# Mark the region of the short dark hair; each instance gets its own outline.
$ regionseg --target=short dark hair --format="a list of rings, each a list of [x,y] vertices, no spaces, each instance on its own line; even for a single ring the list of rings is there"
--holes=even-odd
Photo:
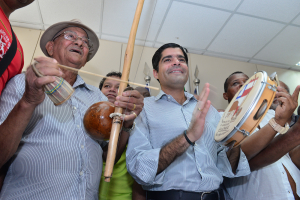
[[[188,58],[187,53],[188,53],[187,49],[177,44],[173,43],[168,43],[166,44],[165,44],[158,49],[155,53],[152,58],[152,63],[154,71],[155,69],[158,73],[159,69],[159,67],[158,67],[160,59],[161,59],[162,53],[165,49],[170,48],[180,48],[182,51],[184,55],[186,62],[187,64],[188,62]]]
[[[237,74],[243,74],[247,76],[247,75],[240,71],[235,71],[237,72],[234,72],[228,76],[224,83],[224,92],[226,93],[228,89],[228,80],[232,75]]]
[[[113,71],[109,73],[106,75],[106,77],[110,77],[115,76],[121,78],[122,74],[121,72],[120,72]],[[103,78],[100,83],[99,85],[99,89],[102,90],[103,85],[106,79],[107,78]]]

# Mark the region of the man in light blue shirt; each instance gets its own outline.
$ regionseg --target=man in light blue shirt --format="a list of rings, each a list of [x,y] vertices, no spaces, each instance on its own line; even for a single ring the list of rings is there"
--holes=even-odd
[[[229,162],[226,152],[226,148],[217,144],[214,139],[214,134],[220,117],[217,111],[210,103],[207,99],[209,92],[209,85],[206,84],[198,100],[191,94],[184,92],[184,86],[188,79],[188,59],[185,48],[173,43],[163,45],[157,50],[152,59],[154,77],[160,82],[161,90],[159,94],[155,97],[149,97],[144,100],[144,108],[136,120],[136,126],[129,139],[128,148],[126,153],[127,165],[127,169],[137,182],[142,185],[147,192],[147,199],[163,200],[170,199],[181,199],[186,200],[201,199],[224,199],[223,191],[219,189],[220,185],[223,181],[223,176],[232,177],[246,175],[250,173],[248,162],[243,152],[238,149],[231,154],[234,162]]]
[[[70,71],[60,69],[57,64],[58,63],[77,69],[83,67],[97,52],[99,45],[98,37],[91,29],[77,21],[68,21],[54,24],[45,31],[41,38],[41,47],[44,53],[51,58],[42,57],[34,59],[39,63],[35,65],[45,77],[37,77],[30,66],[26,72],[13,78],[7,85],[1,96],[0,107],[0,167],[9,160],[9,167],[0,196],[0,199],[90,199],[98,200],[98,191],[100,178],[102,170],[102,150],[99,144],[86,133],[83,123],[83,117],[87,109],[93,104],[100,101],[107,101],[107,99],[99,89],[86,84],[80,76]],[[55,106],[43,90],[44,85],[55,80],[54,76],[63,77],[75,90],[71,98],[61,105]],[[115,105],[133,110],[138,116],[143,106],[143,98],[137,91],[125,92],[117,98]],[[132,126],[135,114],[125,116],[124,127],[128,128]]]

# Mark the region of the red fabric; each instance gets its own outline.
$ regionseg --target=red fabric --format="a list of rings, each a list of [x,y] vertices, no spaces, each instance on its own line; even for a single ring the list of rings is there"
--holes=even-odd
[[[0,96],[2,92],[2,91],[9,80],[16,75],[21,73],[24,63],[23,50],[21,45],[18,39],[17,40],[17,51],[15,56],[10,64],[3,74],[0,78]],[[12,41],[12,35],[9,21],[8,19],[1,8],[0,6],[0,20],[1,18],[0,25],[0,61],[10,46]]]

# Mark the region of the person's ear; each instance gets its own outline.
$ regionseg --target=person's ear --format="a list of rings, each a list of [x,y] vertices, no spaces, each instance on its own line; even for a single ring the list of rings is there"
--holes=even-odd
[[[48,43],[47,41],[46,48],[47,52],[51,58],[53,55],[54,42],[53,41],[49,41]]]
[[[153,75],[155,79],[158,79],[158,73],[154,68],[153,70]]]
[[[226,91],[224,94],[223,92],[223,98],[226,100],[228,100],[228,95]]]

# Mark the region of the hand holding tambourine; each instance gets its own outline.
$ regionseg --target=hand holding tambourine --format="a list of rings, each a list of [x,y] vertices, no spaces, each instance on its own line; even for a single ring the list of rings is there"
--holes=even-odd
[[[298,97],[300,89],[300,85],[296,87],[296,88],[292,95],[291,95],[282,87],[278,86],[277,89],[278,91],[275,96],[280,103],[277,107],[275,111],[275,121],[282,126],[284,126],[286,122],[290,119],[293,113],[297,107],[298,105]]]

